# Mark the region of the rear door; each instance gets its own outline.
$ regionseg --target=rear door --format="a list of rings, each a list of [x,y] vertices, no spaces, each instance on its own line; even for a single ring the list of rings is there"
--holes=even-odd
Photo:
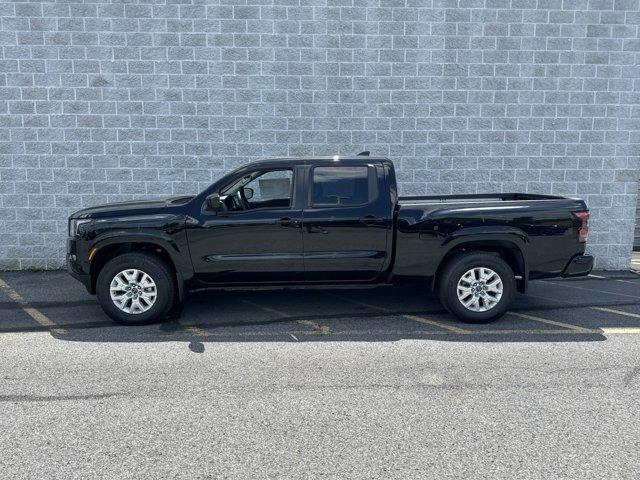
[[[381,273],[388,257],[388,244],[392,223],[389,194],[384,180],[384,171],[381,165],[357,162],[353,164],[328,165],[322,164],[310,168],[307,175],[308,195],[308,204],[303,213],[303,232],[305,281],[360,281],[373,280]]]

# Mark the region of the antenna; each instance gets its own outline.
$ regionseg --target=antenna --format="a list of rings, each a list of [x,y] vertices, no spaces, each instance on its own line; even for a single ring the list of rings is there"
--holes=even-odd
[[[370,151],[363,151],[359,153],[358,152],[357,156],[364,156],[368,157],[370,155]]]

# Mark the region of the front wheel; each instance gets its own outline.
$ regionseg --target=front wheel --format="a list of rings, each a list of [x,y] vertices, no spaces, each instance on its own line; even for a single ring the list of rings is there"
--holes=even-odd
[[[168,266],[159,258],[146,253],[128,253],[116,257],[109,261],[100,272],[96,285],[96,293],[101,306],[107,315],[117,322],[126,325],[143,325],[158,321],[169,311],[173,304],[176,289],[174,277]]]
[[[486,323],[498,318],[506,313],[512,302],[516,292],[515,276],[509,265],[501,258],[495,255],[479,252],[469,252],[457,256],[447,264],[440,277],[439,286],[439,298],[445,308],[464,322],[473,323]]]

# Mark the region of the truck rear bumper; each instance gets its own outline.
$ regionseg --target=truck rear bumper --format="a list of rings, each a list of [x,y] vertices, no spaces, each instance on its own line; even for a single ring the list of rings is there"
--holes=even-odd
[[[561,276],[564,277],[570,277],[585,276],[589,274],[593,268],[594,257],[589,255],[577,255],[571,259],[571,260],[566,266]]]

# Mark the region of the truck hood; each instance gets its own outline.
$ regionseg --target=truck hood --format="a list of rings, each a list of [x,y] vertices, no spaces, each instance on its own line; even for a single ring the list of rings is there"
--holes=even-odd
[[[180,197],[173,197],[166,199],[158,200],[136,201],[121,202],[95,206],[83,209],[73,213],[70,218],[74,219],[95,218],[101,218],[128,215],[139,215],[159,213],[170,207],[178,207],[183,206],[193,199],[193,196],[182,196]]]

